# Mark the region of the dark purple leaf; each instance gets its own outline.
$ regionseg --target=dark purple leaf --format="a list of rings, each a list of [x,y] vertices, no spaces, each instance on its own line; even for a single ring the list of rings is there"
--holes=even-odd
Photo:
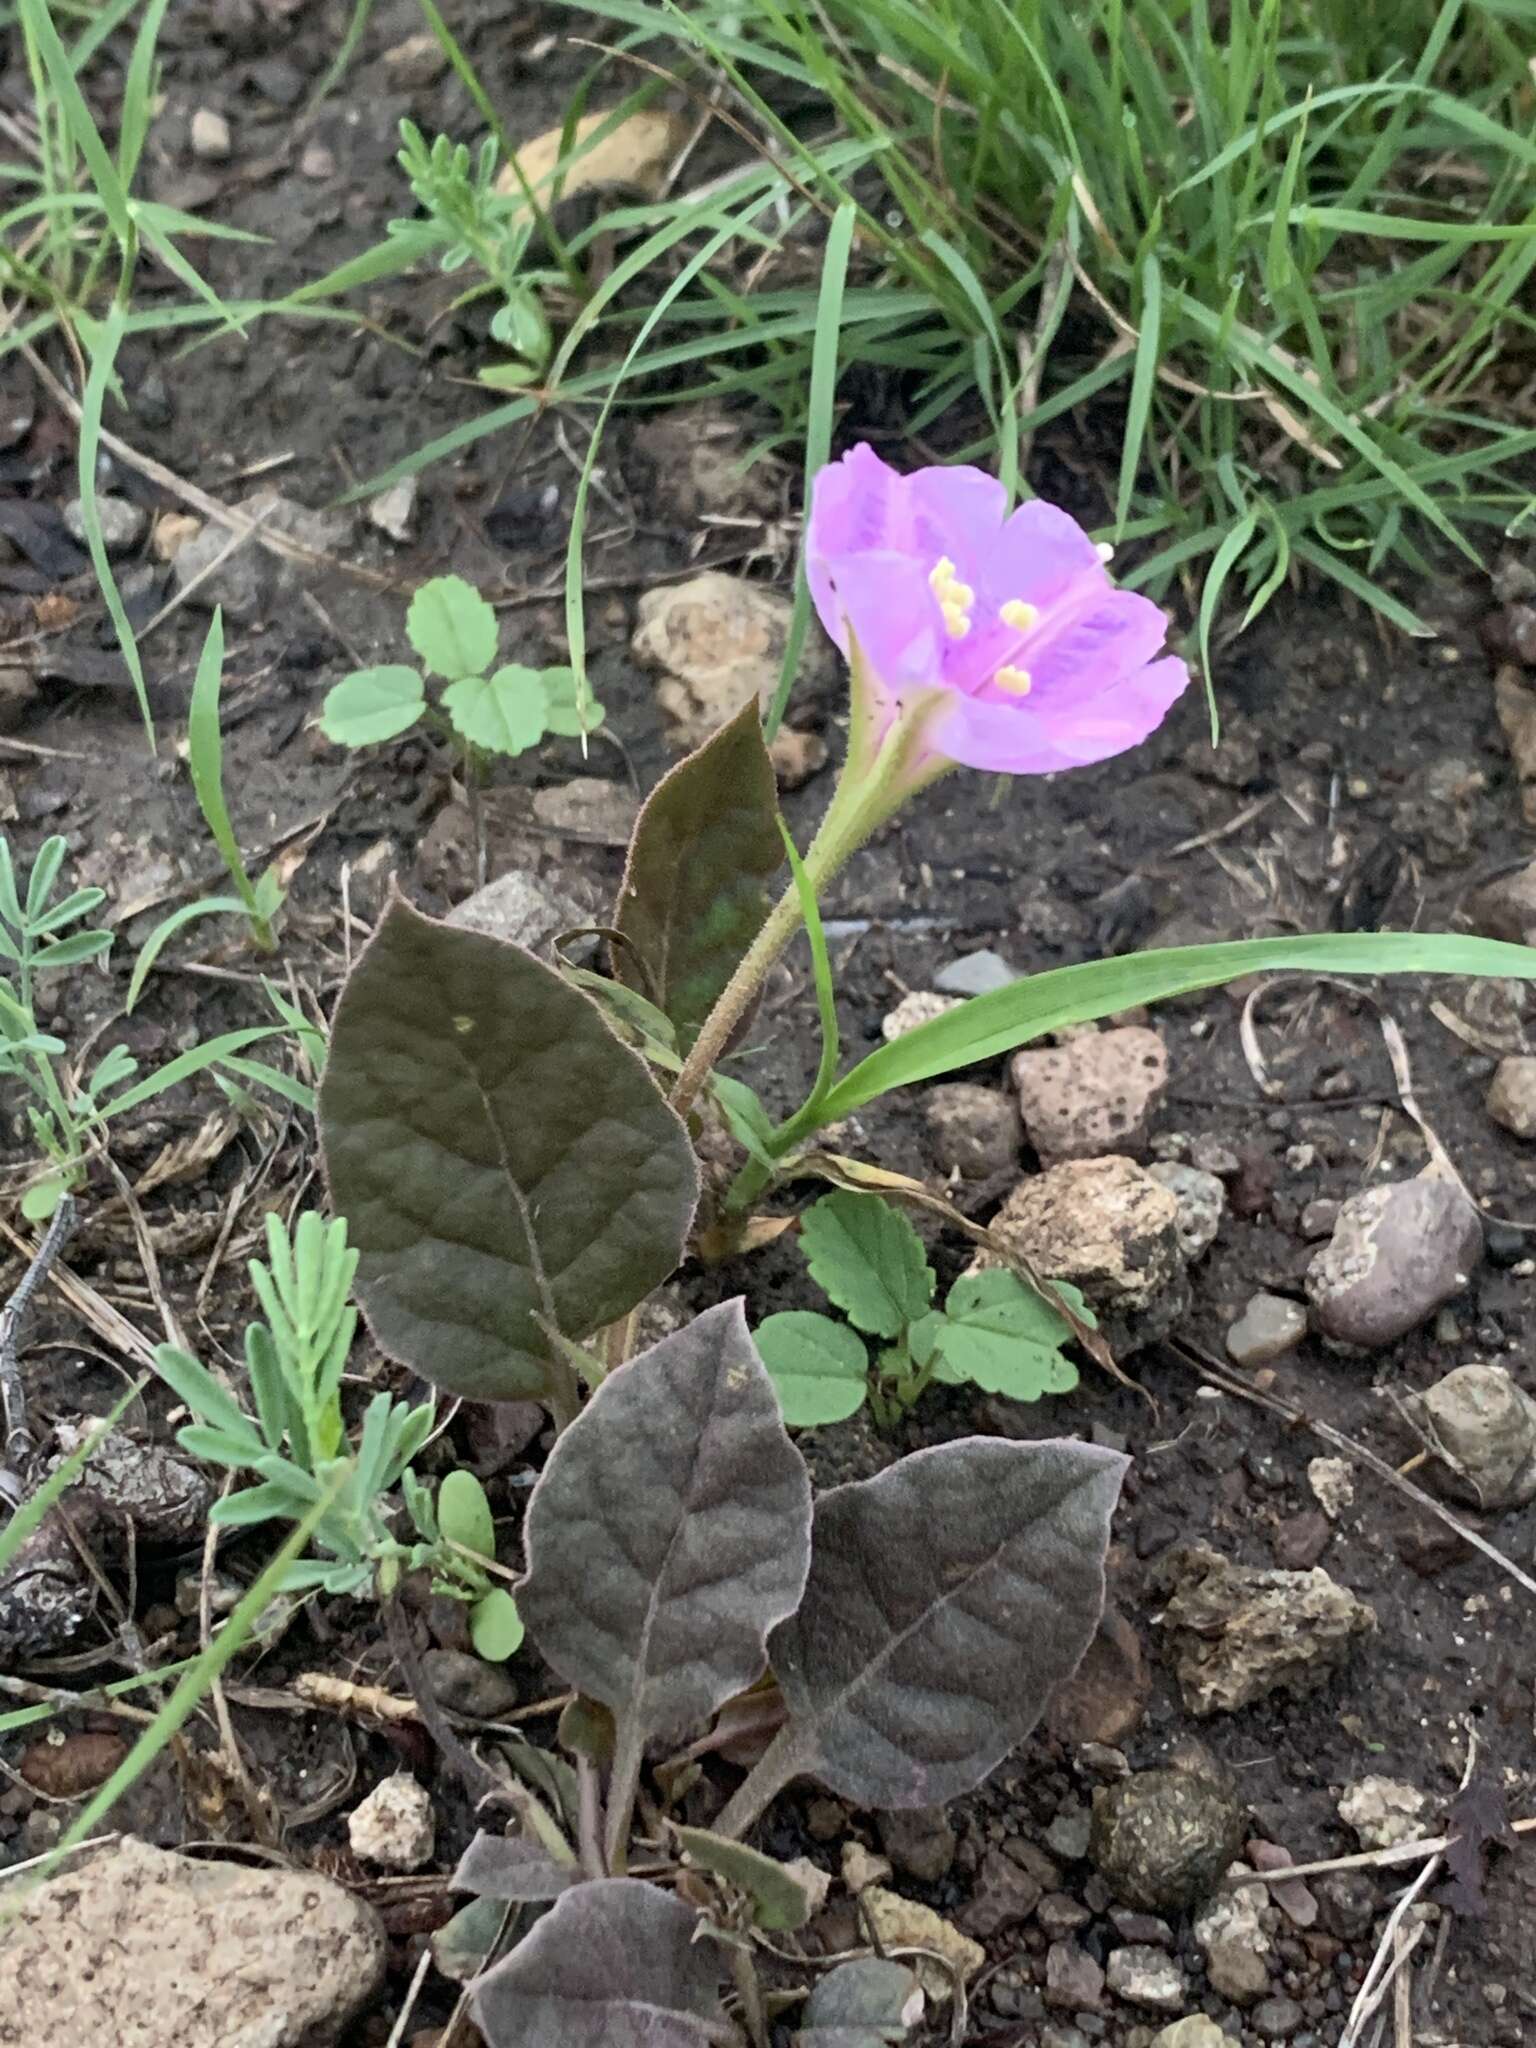
[[[705,2048],[718,2015],[721,1974],[720,1951],[699,1933],[699,1916],[673,1896],[649,1884],[627,1879],[606,1879],[577,1886],[563,1894],[510,1955],[479,1979],[472,1995],[474,2016],[490,2048]]]
[[[750,1341],[739,1299],[712,1309],[611,1375],[558,1441],[530,1498],[524,1533],[529,1572],[518,1592],[519,1609],[541,1653],[563,1680],[613,1711],[617,1734],[609,1819],[616,1828],[626,1815],[647,1742],[678,1739],[759,1677],[765,1663],[767,1633],[797,1607],[809,1559],[810,1487],[803,1462],[785,1433],[771,1383]]]
[[[873,1479],[833,1488],[816,1500],[811,1569],[801,1607],[770,1639],[770,1658],[789,1711],[789,1723],[715,1825],[720,1833],[738,1833],[791,1778],[810,1774],[853,1803],[879,1809],[940,1805],[975,1786],[1034,1727],[1055,1689],[1071,1676],[1092,1638],[1104,1601],[1104,1560],[1111,1516],[1127,1461],[1117,1454],[1071,1441],[1026,1444],[973,1437],[913,1454]]]
[[[685,1132],[640,1060],[613,1037],[594,1003],[517,946],[428,919],[397,899],[350,977],[337,1010],[320,1098],[321,1130],[334,1203],[360,1253],[358,1296],[381,1348],[442,1388],[479,1399],[542,1398],[549,1392],[551,1348],[539,1317],[576,1339],[626,1313],[678,1264],[697,1195],[697,1169]]]
[[[1486,1852],[1491,1846],[1518,1847],[1518,1838],[1511,1829],[1505,1792],[1495,1777],[1482,1771],[1474,1774],[1451,1806],[1446,1832],[1451,1838],[1444,1857],[1452,1879],[1442,1895],[1442,1902],[1464,1917],[1483,1918],[1487,1910],[1484,1889],[1486,1874]]]
[[[613,947],[615,976],[647,997],[670,1017],[685,1044],[691,1041],[757,934],[769,910],[766,884],[785,859],[778,823],[775,784],[755,699],[706,743],[676,766],[657,786],[637,821],[615,914],[615,926],[629,943]]]

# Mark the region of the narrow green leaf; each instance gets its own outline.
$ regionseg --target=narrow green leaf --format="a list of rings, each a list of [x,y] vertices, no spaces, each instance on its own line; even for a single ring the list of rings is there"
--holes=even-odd
[[[131,1013],[140,997],[147,979],[164,947],[181,929],[202,918],[219,915],[245,916],[248,908],[238,897],[215,897],[201,899],[179,907],[160,922],[145,940],[137,955],[125,1000],[125,1012]]]

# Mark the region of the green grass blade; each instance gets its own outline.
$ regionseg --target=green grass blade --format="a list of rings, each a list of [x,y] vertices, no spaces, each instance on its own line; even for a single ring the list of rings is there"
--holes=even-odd
[[[1162,306],[1162,274],[1155,250],[1147,252],[1142,265],[1142,308],[1120,465],[1115,517],[1116,540],[1122,536],[1131,505],[1142,451],[1146,440],[1161,352]]]
[[[96,577],[135,691],[149,746],[155,748],[155,728],[135,633],[121,598],[104,540],[97,497],[97,466],[105,401],[113,376],[116,356],[126,328],[123,309],[115,302],[87,336],[82,324],[82,338],[88,354],[88,373],[81,401],[77,467],[82,524]]]
[[[813,479],[831,458],[846,278],[858,212],[852,200],[840,204],[828,233],[817,300],[811,364],[804,465],[804,501],[808,516]],[[810,618],[811,604],[802,555],[797,571],[794,607],[779,682],[764,722],[764,738],[771,741],[779,728],[799,669]]]
[[[72,1486],[107,1434],[140,1395],[148,1382],[148,1374],[139,1378],[93,1428],[85,1439],[20,1506],[0,1530],[0,1576],[7,1572],[21,1550],[65,1492]]]
[[[881,1094],[1004,1054],[1047,1033],[1183,993],[1216,986],[1256,972],[1285,971],[1370,975],[1406,973],[1487,976],[1536,981],[1536,949],[1468,936],[1412,933],[1352,933],[1241,941],[1154,951],[1049,970],[974,999],[867,1056],[829,1092],[820,1109],[816,1127],[839,1120]],[[776,1134],[777,1145],[804,1135],[792,1122]]]

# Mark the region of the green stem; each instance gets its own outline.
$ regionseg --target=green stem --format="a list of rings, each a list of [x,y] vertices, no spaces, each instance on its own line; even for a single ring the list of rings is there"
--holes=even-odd
[[[856,652],[852,663],[853,709],[848,756],[841,779],[802,866],[818,896],[849,858],[906,798],[955,764],[939,757],[914,770],[912,760],[920,747],[929,712],[938,693],[928,692],[913,700],[887,732],[877,730],[878,707],[863,681]],[[793,881],[775,906],[704,1023],[673,1088],[670,1103],[678,1115],[687,1115],[766,977],[804,921],[799,891]]]

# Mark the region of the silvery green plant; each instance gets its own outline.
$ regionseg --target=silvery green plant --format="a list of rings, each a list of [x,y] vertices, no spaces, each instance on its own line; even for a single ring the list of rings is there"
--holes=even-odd
[[[368,1402],[355,1444],[348,1439],[341,1401],[342,1377],[358,1323],[349,1295],[358,1260],[340,1217],[327,1224],[309,1210],[291,1234],[277,1216],[267,1217],[268,1262],[250,1261],[249,1276],[265,1317],[245,1330],[245,1358],[254,1416],[201,1363],[176,1346],[162,1345],[155,1355],[160,1374],[197,1418],[177,1433],[185,1451],[230,1471],[255,1473],[257,1482],[216,1502],[210,1519],[226,1528],[301,1521],[322,1501],[328,1501],[311,1540],[320,1557],[300,1560],[287,1571],[283,1590],[390,1594],[405,1569],[429,1568],[435,1589],[469,1603],[471,1637],[481,1655],[498,1660],[511,1654],[522,1637],[514,1602],[494,1580],[495,1532],[483,1489],[470,1472],[450,1473],[434,1499],[409,1468],[434,1427],[432,1404],[411,1406],[381,1391]],[[407,1510],[418,1541],[400,1540]]]

